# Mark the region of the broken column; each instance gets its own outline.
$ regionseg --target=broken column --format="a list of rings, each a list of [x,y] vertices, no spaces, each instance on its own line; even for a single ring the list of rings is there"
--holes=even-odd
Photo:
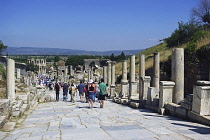
[[[7,86],[6,90],[7,88],[7,97],[10,101],[14,101],[15,99],[15,61],[11,59],[7,59],[6,72],[8,73],[6,74],[7,78],[6,83]]]
[[[172,98],[173,103],[179,104],[184,98],[184,49],[182,48],[176,48],[172,50],[172,81],[175,82],[175,85],[173,93],[173,100]]]
[[[122,72],[121,87],[121,95],[118,96],[125,98],[127,95],[128,97],[128,87],[127,72],[127,62],[128,61],[124,60],[122,62]]]
[[[130,62],[130,74],[129,89],[129,97],[128,98],[129,100],[132,99],[136,98],[137,94],[137,82],[135,80],[135,55],[131,55]]]
[[[110,94],[111,97],[115,97],[115,63],[117,62],[113,61],[111,63],[111,81],[110,92],[111,96]]]
[[[107,83],[107,69],[106,71],[107,66],[103,66],[103,75],[104,83]]]

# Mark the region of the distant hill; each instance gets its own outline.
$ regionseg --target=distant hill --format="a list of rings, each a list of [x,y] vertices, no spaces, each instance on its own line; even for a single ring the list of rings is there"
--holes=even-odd
[[[53,48],[45,48],[27,47],[8,47],[4,54],[15,55],[100,55],[108,55],[109,57],[113,52],[115,56],[118,55],[120,55],[123,51],[125,55],[134,55],[144,50],[145,49],[131,50],[122,50],[104,51],[89,51],[81,50],[71,49]]]

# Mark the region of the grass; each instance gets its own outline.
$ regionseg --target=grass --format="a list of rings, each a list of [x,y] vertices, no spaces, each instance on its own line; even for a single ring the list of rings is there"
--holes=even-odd
[[[172,55],[172,48],[170,48],[166,47],[166,43],[161,43],[157,45],[146,49],[140,52],[135,55],[136,57],[135,61],[136,63],[136,73],[140,72],[139,71],[139,56],[140,54],[144,54],[145,56],[145,69],[151,68],[153,65],[153,53],[158,52],[160,53],[160,62],[165,61],[167,61],[169,56]],[[203,46],[210,43],[210,32],[207,32],[206,37],[205,37],[201,39],[196,42],[196,49],[198,49]],[[121,75],[122,73],[122,62],[117,62],[115,66],[116,66],[116,75]],[[129,71],[130,63],[130,59],[128,59],[127,61],[128,73]],[[187,43],[177,47],[181,48],[185,48],[187,47]]]

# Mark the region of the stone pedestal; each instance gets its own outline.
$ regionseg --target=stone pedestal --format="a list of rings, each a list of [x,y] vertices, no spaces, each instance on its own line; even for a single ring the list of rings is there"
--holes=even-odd
[[[7,59],[6,70],[6,75],[7,79],[6,83],[7,87],[6,85],[7,89],[6,87],[7,91],[7,98],[11,101],[15,100],[15,61],[11,59]]]
[[[137,95],[138,95],[137,92],[137,82],[130,82],[129,87],[129,95],[128,99],[131,100],[129,99],[134,99],[138,98]]]
[[[171,81],[160,81],[160,95],[159,104],[159,108],[164,108],[164,106],[166,102],[171,103],[172,101],[172,96],[173,90],[175,83]]]
[[[173,103],[179,104],[184,98],[184,49],[182,48],[177,48],[172,50],[172,81],[176,83],[175,84],[173,95],[173,100],[172,98]]]
[[[142,94],[140,96],[140,101],[146,101],[147,100],[148,88],[150,87],[150,83],[151,79],[150,76],[143,76],[145,77],[141,77],[141,79],[140,79],[142,83]]]
[[[194,86],[193,91],[193,100],[192,111],[202,116],[205,115],[210,115],[210,86]]]

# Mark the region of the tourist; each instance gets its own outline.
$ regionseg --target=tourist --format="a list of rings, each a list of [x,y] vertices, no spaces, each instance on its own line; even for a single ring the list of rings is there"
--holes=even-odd
[[[58,103],[59,99],[59,95],[60,87],[58,82],[57,81],[54,88],[56,92],[56,100]]]
[[[67,95],[69,86],[68,86],[66,82],[65,82],[63,86],[63,101],[67,101]]]
[[[84,89],[85,85],[83,83],[81,79],[79,86],[78,84],[77,88],[79,92],[80,100],[82,102],[84,102],[84,98],[83,100],[84,96]]]
[[[94,85],[93,80],[91,80],[87,83],[89,84],[88,87],[88,100],[89,108],[92,109],[93,108],[93,104],[95,100],[95,92],[94,91],[96,90]]]
[[[90,84],[87,83],[84,88],[85,95],[86,103],[88,103],[88,85]]]
[[[105,85],[107,86],[105,99],[106,101],[109,97],[110,99],[110,89],[108,85],[108,84]]]
[[[72,83],[70,87],[69,88],[69,93],[71,97],[71,98],[70,102],[74,103],[75,102],[74,98],[75,96],[75,87],[73,83]]]
[[[101,84],[100,82],[98,89],[99,87],[99,91],[100,90],[98,99],[100,104],[100,108],[103,108],[104,106],[104,101],[106,97],[107,91],[107,86],[104,82],[104,81],[103,77],[101,80]]]

